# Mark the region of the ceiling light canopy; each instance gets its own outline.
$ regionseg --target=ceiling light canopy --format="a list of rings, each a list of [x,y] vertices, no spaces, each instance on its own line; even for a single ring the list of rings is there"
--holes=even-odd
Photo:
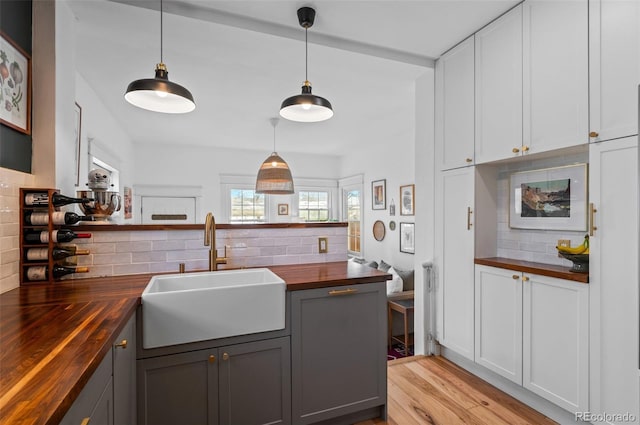
[[[195,103],[192,95],[189,90],[176,83],[169,81],[167,68],[163,61],[163,15],[162,0],[160,0],[160,62],[156,66],[154,78],[135,80],[129,84],[124,97],[130,103],[140,108],[156,112],[167,113],[186,113],[195,109]]]
[[[275,150],[275,133],[279,120],[278,118],[272,118],[270,121],[273,127],[273,151],[269,157],[262,163],[257,176],[255,193],[268,194],[294,194],[294,186],[291,172],[286,161],[279,156]]]
[[[315,17],[315,9],[308,7],[301,7],[297,12],[299,24],[305,29],[305,81],[303,84],[301,94],[292,96],[284,100],[281,105],[280,114],[283,118],[294,121],[303,122],[315,122],[327,120],[334,115],[331,104],[327,99],[312,94],[312,88],[307,76],[308,72],[308,45],[307,30],[313,25]]]

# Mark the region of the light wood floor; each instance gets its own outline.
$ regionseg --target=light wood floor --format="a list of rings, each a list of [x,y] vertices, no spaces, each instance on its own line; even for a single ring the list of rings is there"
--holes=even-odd
[[[439,424],[446,425],[463,424],[520,425],[529,424],[536,425],[557,424],[555,422],[477,377],[439,356],[416,356],[388,362],[388,421],[374,420],[362,422],[356,425],[386,424],[391,425],[410,425]]]

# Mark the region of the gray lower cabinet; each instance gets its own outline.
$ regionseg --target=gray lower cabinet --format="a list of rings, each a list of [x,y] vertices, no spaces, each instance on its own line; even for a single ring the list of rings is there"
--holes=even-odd
[[[331,424],[349,424],[373,417],[386,417],[386,325],[386,289],[385,282],[296,291],[291,292],[292,398],[294,424],[326,423]]]
[[[205,425],[232,425],[289,424],[291,420],[290,348],[289,336],[246,343],[148,358],[138,360],[138,423],[146,425]]]
[[[135,314],[125,326],[114,343],[113,347],[107,354],[89,380],[61,421],[59,425],[83,425],[87,424],[96,425],[132,425],[136,423],[135,409],[136,395],[136,373]]]

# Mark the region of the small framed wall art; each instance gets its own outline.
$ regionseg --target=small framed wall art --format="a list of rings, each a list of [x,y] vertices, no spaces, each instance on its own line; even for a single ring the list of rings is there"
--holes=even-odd
[[[0,30],[0,122],[5,125],[27,135],[31,134],[31,59],[29,55],[4,33]]]
[[[549,230],[587,231],[587,164],[574,165],[513,173],[510,177],[509,227],[514,228]]]
[[[285,203],[281,204],[278,204],[278,215],[288,215],[289,213],[289,205]]]
[[[372,181],[372,210],[386,210],[386,179],[382,179],[380,180]]]
[[[415,223],[401,222],[400,225],[400,230],[399,234],[400,238],[400,252],[415,254]]]
[[[401,199],[400,208],[400,215],[410,216],[415,215],[415,184],[400,186],[400,201]]]

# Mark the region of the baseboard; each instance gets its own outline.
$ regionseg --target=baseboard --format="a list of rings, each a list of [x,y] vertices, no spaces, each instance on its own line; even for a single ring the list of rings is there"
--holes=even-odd
[[[533,393],[521,386],[516,384],[501,376],[481,366],[461,355],[443,346],[440,346],[440,355],[450,361],[486,381],[492,385],[553,420],[561,424],[575,424],[580,421],[576,420],[575,415]]]

